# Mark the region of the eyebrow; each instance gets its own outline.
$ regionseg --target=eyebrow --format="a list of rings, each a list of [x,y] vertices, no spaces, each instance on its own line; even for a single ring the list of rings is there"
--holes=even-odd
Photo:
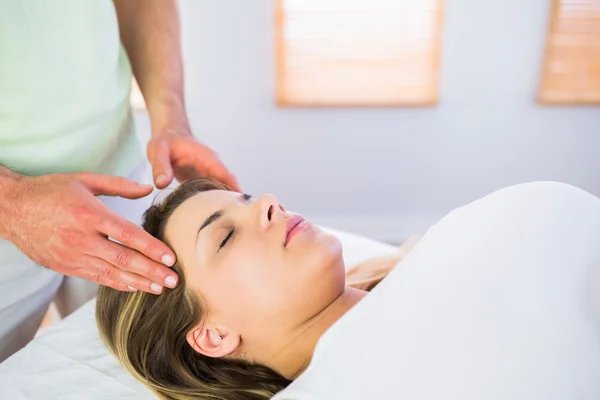
[[[212,223],[218,220],[223,214],[222,210],[219,210],[214,212],[203,222],[198,231],[199,235],[200,231]]]
[[[203,222],[203,223],[200,227],[197,233],[197,237],[201,231],[205,228],[212,223],[216,221],[223,216],[223,210],[218,210],[214,212]],[[252,198],[252,196],[248,194],[242,194],[237,198],[240,203],[247,204]]]

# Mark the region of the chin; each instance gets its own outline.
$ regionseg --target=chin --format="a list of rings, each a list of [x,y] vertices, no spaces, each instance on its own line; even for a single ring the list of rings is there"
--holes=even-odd
[[[302,296],[301,308],[305,311],[304,317],[308,319],[321,311],[335,300],[345,289],[345,268],[342,253],[342,247],[338,238],[322,231],[313,232],[312,237],[304,243],[299,252],[301,263],[297,265],[299,275],[295,276],[294,285],[300,285],[300,293],[310,293],[309,299],[306,303],[306,297]]]
[[[338,238],[322,231],[319,240],[315,241],[314,246],[309,251],[309,262],[317,268],[317,273],[325,285],[330,287],[335,290],[339,286],[343,289],[345,282],[345,266],[342,254],[342,245]]]
[[[341,262],[343,266],[342,247],[340,240],[335,236],[319,229],[318,228],[315,235],[310,240],[309,251],[317,253],[319,256],[323,258],[323,262],[327,262],[328,259],[331,262]]]

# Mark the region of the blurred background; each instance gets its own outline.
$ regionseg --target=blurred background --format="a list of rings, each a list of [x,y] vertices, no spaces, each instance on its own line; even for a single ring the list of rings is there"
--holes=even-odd
[[[187,107],[194,134],[217,151],[238,178],[244,190],[255,195],[271,192],[287,207],[317,222],[395,243],[422,232],[450,210],[508,185],[535,180],[557,180],[573,184],[600,196],[600,2],[596,0],[518,0],[488,1],[466,0],[338,1],[292,0],[212,1],[180,0],[186,82]],[[142,105],[136,104],[136,120],[141,136],[148,135],[149,124]]]

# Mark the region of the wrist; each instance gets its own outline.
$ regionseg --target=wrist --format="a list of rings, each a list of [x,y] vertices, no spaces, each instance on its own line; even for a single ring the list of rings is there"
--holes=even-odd
[[[25,177],[0,166],[0,238],[10,240],[14,223],[16,212],[16,208],[21,201],[21,197],[22,187],[24,184]]]
[[[191,131],[184,104],[182,99],[176,97],[176,98],[169,100],[164,100],[148,107],[152,132],[152,137],[164,135],[191,135]]]

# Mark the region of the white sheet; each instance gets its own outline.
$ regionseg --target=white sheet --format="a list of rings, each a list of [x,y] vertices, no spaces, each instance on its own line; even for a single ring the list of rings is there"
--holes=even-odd
[[[129,400],[136,399],[155,399],[154,395],[127,373],[109,353],[101,342],[95,325],[94,314],[95,304],[93,300],[52,328],[0,365],[0,399],[20,400],[49,399],[77,400],[86,399],[92,400],[117,399]],[[339,237],[343,244],[345,261],[348,267],[373,256],[388,254],[395,251],[394,247],[355,235],[331,229],[327,229]]]
[[[600,199],[568,185],[545,182],[538,182],[504,189],[453,212],[436,224],[388,277],[323,335],[307,370],[285,390],[274,398],[280,400],[360,400],[383,399],[439,400],[600,400]]]

